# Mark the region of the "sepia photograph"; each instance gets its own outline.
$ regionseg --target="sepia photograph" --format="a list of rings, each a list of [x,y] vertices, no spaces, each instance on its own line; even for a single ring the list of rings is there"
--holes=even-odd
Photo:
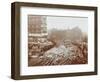
[[[45,66],[62,65],[71,65],[84,64],[88,64],[88,18],[86,17],[62,16],[54,16],[36,15],[28,15],[28,49],[28,66]]]
[[[29,79],[47,78],[62,77],[82,76],[87,75],[97,75],[98,59],[97,53],[98,47],[97,48],[98,42],[97,33],[98,31],[97,22],[97,7],[91,6],[68,5],[58,4],[35,3],[22,2],[15,2],[11,4],[11,17],[12,15],[11,22],[11,50],[11,78],[16,80]]]

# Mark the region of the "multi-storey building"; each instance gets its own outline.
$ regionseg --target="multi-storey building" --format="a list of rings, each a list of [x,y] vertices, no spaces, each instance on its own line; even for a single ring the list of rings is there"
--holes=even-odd
[[[46,22],[46,16],[39,16],[29,15],[28,18],[28,28],[29,34],[43,34],[47,33],[47,28],[46,25],[47,27]]]
[[[48,35],[47,31],[46,16],[41,16],[29,15],[28,18],[28,39],[29,51],[29,55],[33,55],[33,56],[37,54],[40,55],[41,52],[42,54],[42,50],[46,50],[46,48],[49,49],[51,47],[52,43],[51,42],[47,40],[47,35]]]

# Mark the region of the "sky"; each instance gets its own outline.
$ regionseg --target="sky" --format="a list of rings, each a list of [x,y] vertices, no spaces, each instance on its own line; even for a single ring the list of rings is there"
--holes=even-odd
[[[60,17],[56,16],[47,16],[47,21],[46,19],[47,23],[47,29],[49,30],[55,28],[60,29],[58,30],[64,29],[62,30],[67,29],[71,29],[75,27],[79,27],[82,31],[83,32],[87,33],[88,31],[88,18],[84,17],[85,18],[81,17],[64,17],[58,16]]]

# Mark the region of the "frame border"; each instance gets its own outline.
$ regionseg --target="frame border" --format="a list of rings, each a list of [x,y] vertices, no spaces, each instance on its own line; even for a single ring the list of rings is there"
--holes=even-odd
[[[29,79],[45,78],[51,78],[62,77],[77,76],[93,75],[97,75],[98,65],[97,63],[98,59],[97,53],[98,51],[97,49],[98,45],[97,47],[98,43],[98,39],[97,36],[98,38],[97,34],[98,32],[97,26],[98,22],[97,24],[97,7],[85,6],[68,5],[52,4],[36,3],[21,2],[15,2],[11,3],[11,78],[16,80]],[[30,7],[36,7],[51,8],[66,9],[70,9],[85,10],[93,10],[95,12],[94,21],[94,46],[95,46],[94,53],[95,57],[94,58],[94,66],[95,64],[94,69],[95,69],[94,72],[83,72],[71,73],[67,73],[51,74],[35,75],[29,75],[21,76],[20,73],[20,7],[23,7],[21,6]]]

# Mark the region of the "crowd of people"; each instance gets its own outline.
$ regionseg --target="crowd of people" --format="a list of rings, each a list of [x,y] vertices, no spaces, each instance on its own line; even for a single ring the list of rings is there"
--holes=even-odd
[[[87,42],[83,41],[69,41],[67,40],[65,41],[61,44],[57,46],[55,45],[52,46],[48,45],[44,47],[44,51],[43,48],[40,50],[43,50],[39,52],[37,56],[34,56],[34,52],[33,51],[33,56],[31,56],[31,58],[29,60],[29,66],[37,66],[52,65],[60,65],[75,64],[87,64],[88,62],[88,53],[87,46],[88,48]],[[47,47],[49,47],[46,51],[45,48]],[[39,50],[38,48],[37,50]],[[35,50],[36,52],[36,49]]]

